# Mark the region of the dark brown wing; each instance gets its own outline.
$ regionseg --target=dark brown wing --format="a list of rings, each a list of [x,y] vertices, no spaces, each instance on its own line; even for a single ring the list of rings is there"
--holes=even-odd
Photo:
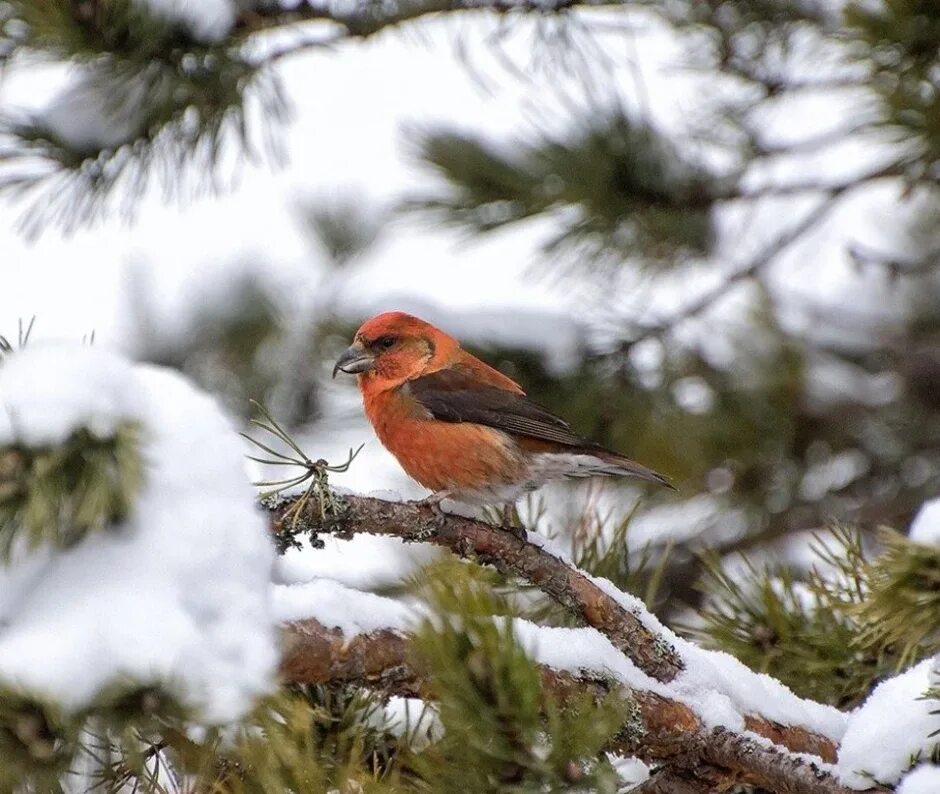
[[[673,488],[668,479],[654,471],[603,447],[573,432],[568,423],[529,399],[522,393],[483,384],[472,367],[458,365],[408,381],[404,389],[437,420],[458,423],[465,422],[487,426],[518,437],[521,445],[535,451],[567,452],[592,456],[608,463],[585,472],[636,477]]]
[[[458,366],[426,375],[408,382],[407,391],[438,420],[449,422],[467,422],[488,426],[508,433],[582,449],[601,448],[573,432],[566,422],[521,394],[498,388],[480,384],[474,373]]]

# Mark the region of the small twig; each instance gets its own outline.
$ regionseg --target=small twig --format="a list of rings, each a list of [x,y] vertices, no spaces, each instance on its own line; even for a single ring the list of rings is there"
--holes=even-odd
[[[649,338],[656,337],[684,322],[701,314],[727,294],[729,289],[738,283],[751,279],[773,262],[792,245],[827,218],[839,203],[842,196],[856,187],[887,178],[903,176],[903,163],[893,163],[866,175],[837,185],[796,186],[795,193],[813,189],[825,195],[820,202],[797,222],[777,236],[746,262],[725,275],[719,283],[666,319],[658,322],[643,326],[635,333],[628,335],[628,345],[632,346]],[[760,198],[759,191],[749,196],[742,193],[741,198]]]
[[[893,278],[904,276],[915,276],[935,272],[940,266],[940,249],[931,250],[918,259],[894,255],[879,251],[859,243],[852,243],[848,249],[849,255],[856,267],[873,266],[883,269]]]
[[[29,341],[29,339],[34,327],[36,317],[34,314],[30,319],[24,329],[24,323],[21,317],[18,322],[17,347],[11,343],[7,337],[0,335],[0,355],[13,353],[16,348],[23,349]]]
[[[302,514],[313,494],[317,493],[320,510],[320,523],[326,523],[328,519],[337,517],[342,513],[341,501],[334,498],[328,486],[328,474],[345,472],[365,445],[360,445],[356,450],[350,449],[347,459],[343,464],[331,465],[325,459],[312,460],[292,437],[273,417],[266,407],[257,401],[251,399],[250,404],[261,414],[261,419],[251,419],[250,423],[275,437],[292,451],[293,455],[279,452],[245,433],[239,435],[273,458],[262,458],[251,455],[245,456],[254,461],[266,465],[297,466],[301,471],[295,476],[277,480],[256,481],[255,486],[270,488],[262,494],[262,500],[271,500],[286,490],[310,481],[304,492],[294,500],[290,509],[283,514],[282,519],[291,529],[297,529]]]

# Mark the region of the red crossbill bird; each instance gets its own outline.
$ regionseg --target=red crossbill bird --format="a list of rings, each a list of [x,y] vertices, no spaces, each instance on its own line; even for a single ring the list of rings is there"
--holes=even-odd
[[[434,493],[426,500],[434,505],[445,498],[469,504],[511,505],[519,496],[557,478],[596,476],[631,477],[672,487],[664,476],[575,433],[567,422],[532,401],[515,381],[462,349],[457,340],[427,322],[402,312],[385,312],[365,322],[356,333],[352,344],[338,359],[332,372],[356,373],[366,415],[383,445],[394,455],[407,474]]]

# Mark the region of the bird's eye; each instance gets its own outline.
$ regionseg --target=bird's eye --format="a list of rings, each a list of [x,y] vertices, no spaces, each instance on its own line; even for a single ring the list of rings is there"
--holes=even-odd
[[[382,349],[387,349],[391,348],[395,344],[397,340],[394,336],[387,335],[378,338],[373,345]]]

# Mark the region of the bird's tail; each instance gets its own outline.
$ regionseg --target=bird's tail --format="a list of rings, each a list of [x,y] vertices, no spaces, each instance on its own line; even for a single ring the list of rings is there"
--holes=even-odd
[[[597,459],[598,463],[595,473],[610,476],[628,476],[655,483],[664,486],[673,490],[677,490],[668,478],[651,469],[616,453],[602,449],[590,449],[583,452]]]

